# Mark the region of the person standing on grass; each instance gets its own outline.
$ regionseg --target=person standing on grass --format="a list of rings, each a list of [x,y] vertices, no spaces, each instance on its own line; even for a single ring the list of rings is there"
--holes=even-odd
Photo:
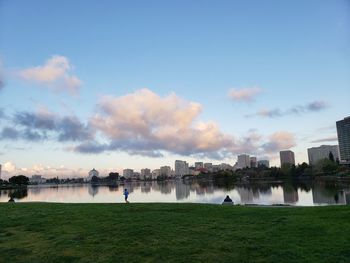
[[[125,197],[125,202],[128,203],[129,203],[128,199],[127,201],[129,193],[127,189],[124,189],[124,193],[123,194]]]

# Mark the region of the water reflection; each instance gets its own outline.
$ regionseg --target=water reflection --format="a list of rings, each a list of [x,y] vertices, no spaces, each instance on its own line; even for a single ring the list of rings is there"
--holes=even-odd
[[[125,182],[119,185],[107,186],[86,185],[38,186],[17,190],[0,190],[0,202],[7,202],[11,196],[18,202],[38,201],[49,202],[69,202],[73,203],[82,202],[109,203],[124,202],[122,193],[124,188],[128,188],[130,202],[185,202],[208,203],[221,203],[226,195],[229,195],[235,204],[288,204],[301,206],[306,205],[341,204],[350,204],[350,186],[336,182],[304,181],[257,182],[242,182],[238,183],[230,180],[216,180],[212,181],[204,180],[176,180],[172,181]]]

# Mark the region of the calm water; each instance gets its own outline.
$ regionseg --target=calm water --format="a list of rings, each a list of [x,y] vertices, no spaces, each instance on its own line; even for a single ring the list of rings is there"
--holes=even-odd
[[[278,204],[290,204],[300,206],[307,206],[331,204],[350,204],[350,185],[343,184],[335,182],[280,182],[258,183],[235,183],[224,181],[186,181],[179,180],[175,181],[157,182],[131,182],[112,187],[106,186],[77,185],[43,186],[32,186],[25,190],[0,190],[0,202],[8,202],[10,194],[14,195],[17,202],[31,202],[35,201],[46,202],[81,203],[119,203],[124,202],[122,193],[125,187],[130,191],[129,202],[185,202],[221,204],[226,195],[229,195],[235,204],[263,204],[267,205]]]

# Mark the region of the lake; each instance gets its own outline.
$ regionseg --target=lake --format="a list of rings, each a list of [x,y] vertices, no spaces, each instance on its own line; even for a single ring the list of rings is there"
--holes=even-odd
[[[226,195],[229,195],[235,204],[258,204],[262,205],[285,204],[300,206],[331,205],[342,204],[350,204],[350,185],[336,181],[296,181],[254,182],[235,183],[225,180],[195,180],[191,181],[177,180],[172,181],[130,182],[126,182],[117,186],[93,186],[88,184],[72,185],[54,185],[30,186],[26,189],[18,190],[0,190],[0,202],[8,202],[10,194],[14,196],[16,202],[51,202],[74,203],[124,203],[123,190],[126,187],[130,193],[129,198],[129,202],[185,202],[200,203],[221,204]]]

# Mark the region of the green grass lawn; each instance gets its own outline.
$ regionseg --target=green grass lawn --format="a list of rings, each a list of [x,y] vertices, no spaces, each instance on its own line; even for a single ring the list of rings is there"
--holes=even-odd
[[[308,208],[278,207],[255,207],[185,204],[76,204],[22,203],[10,204],[0,204],[0,262],[205,262],[350,262],[350,206],[312,207]]]

